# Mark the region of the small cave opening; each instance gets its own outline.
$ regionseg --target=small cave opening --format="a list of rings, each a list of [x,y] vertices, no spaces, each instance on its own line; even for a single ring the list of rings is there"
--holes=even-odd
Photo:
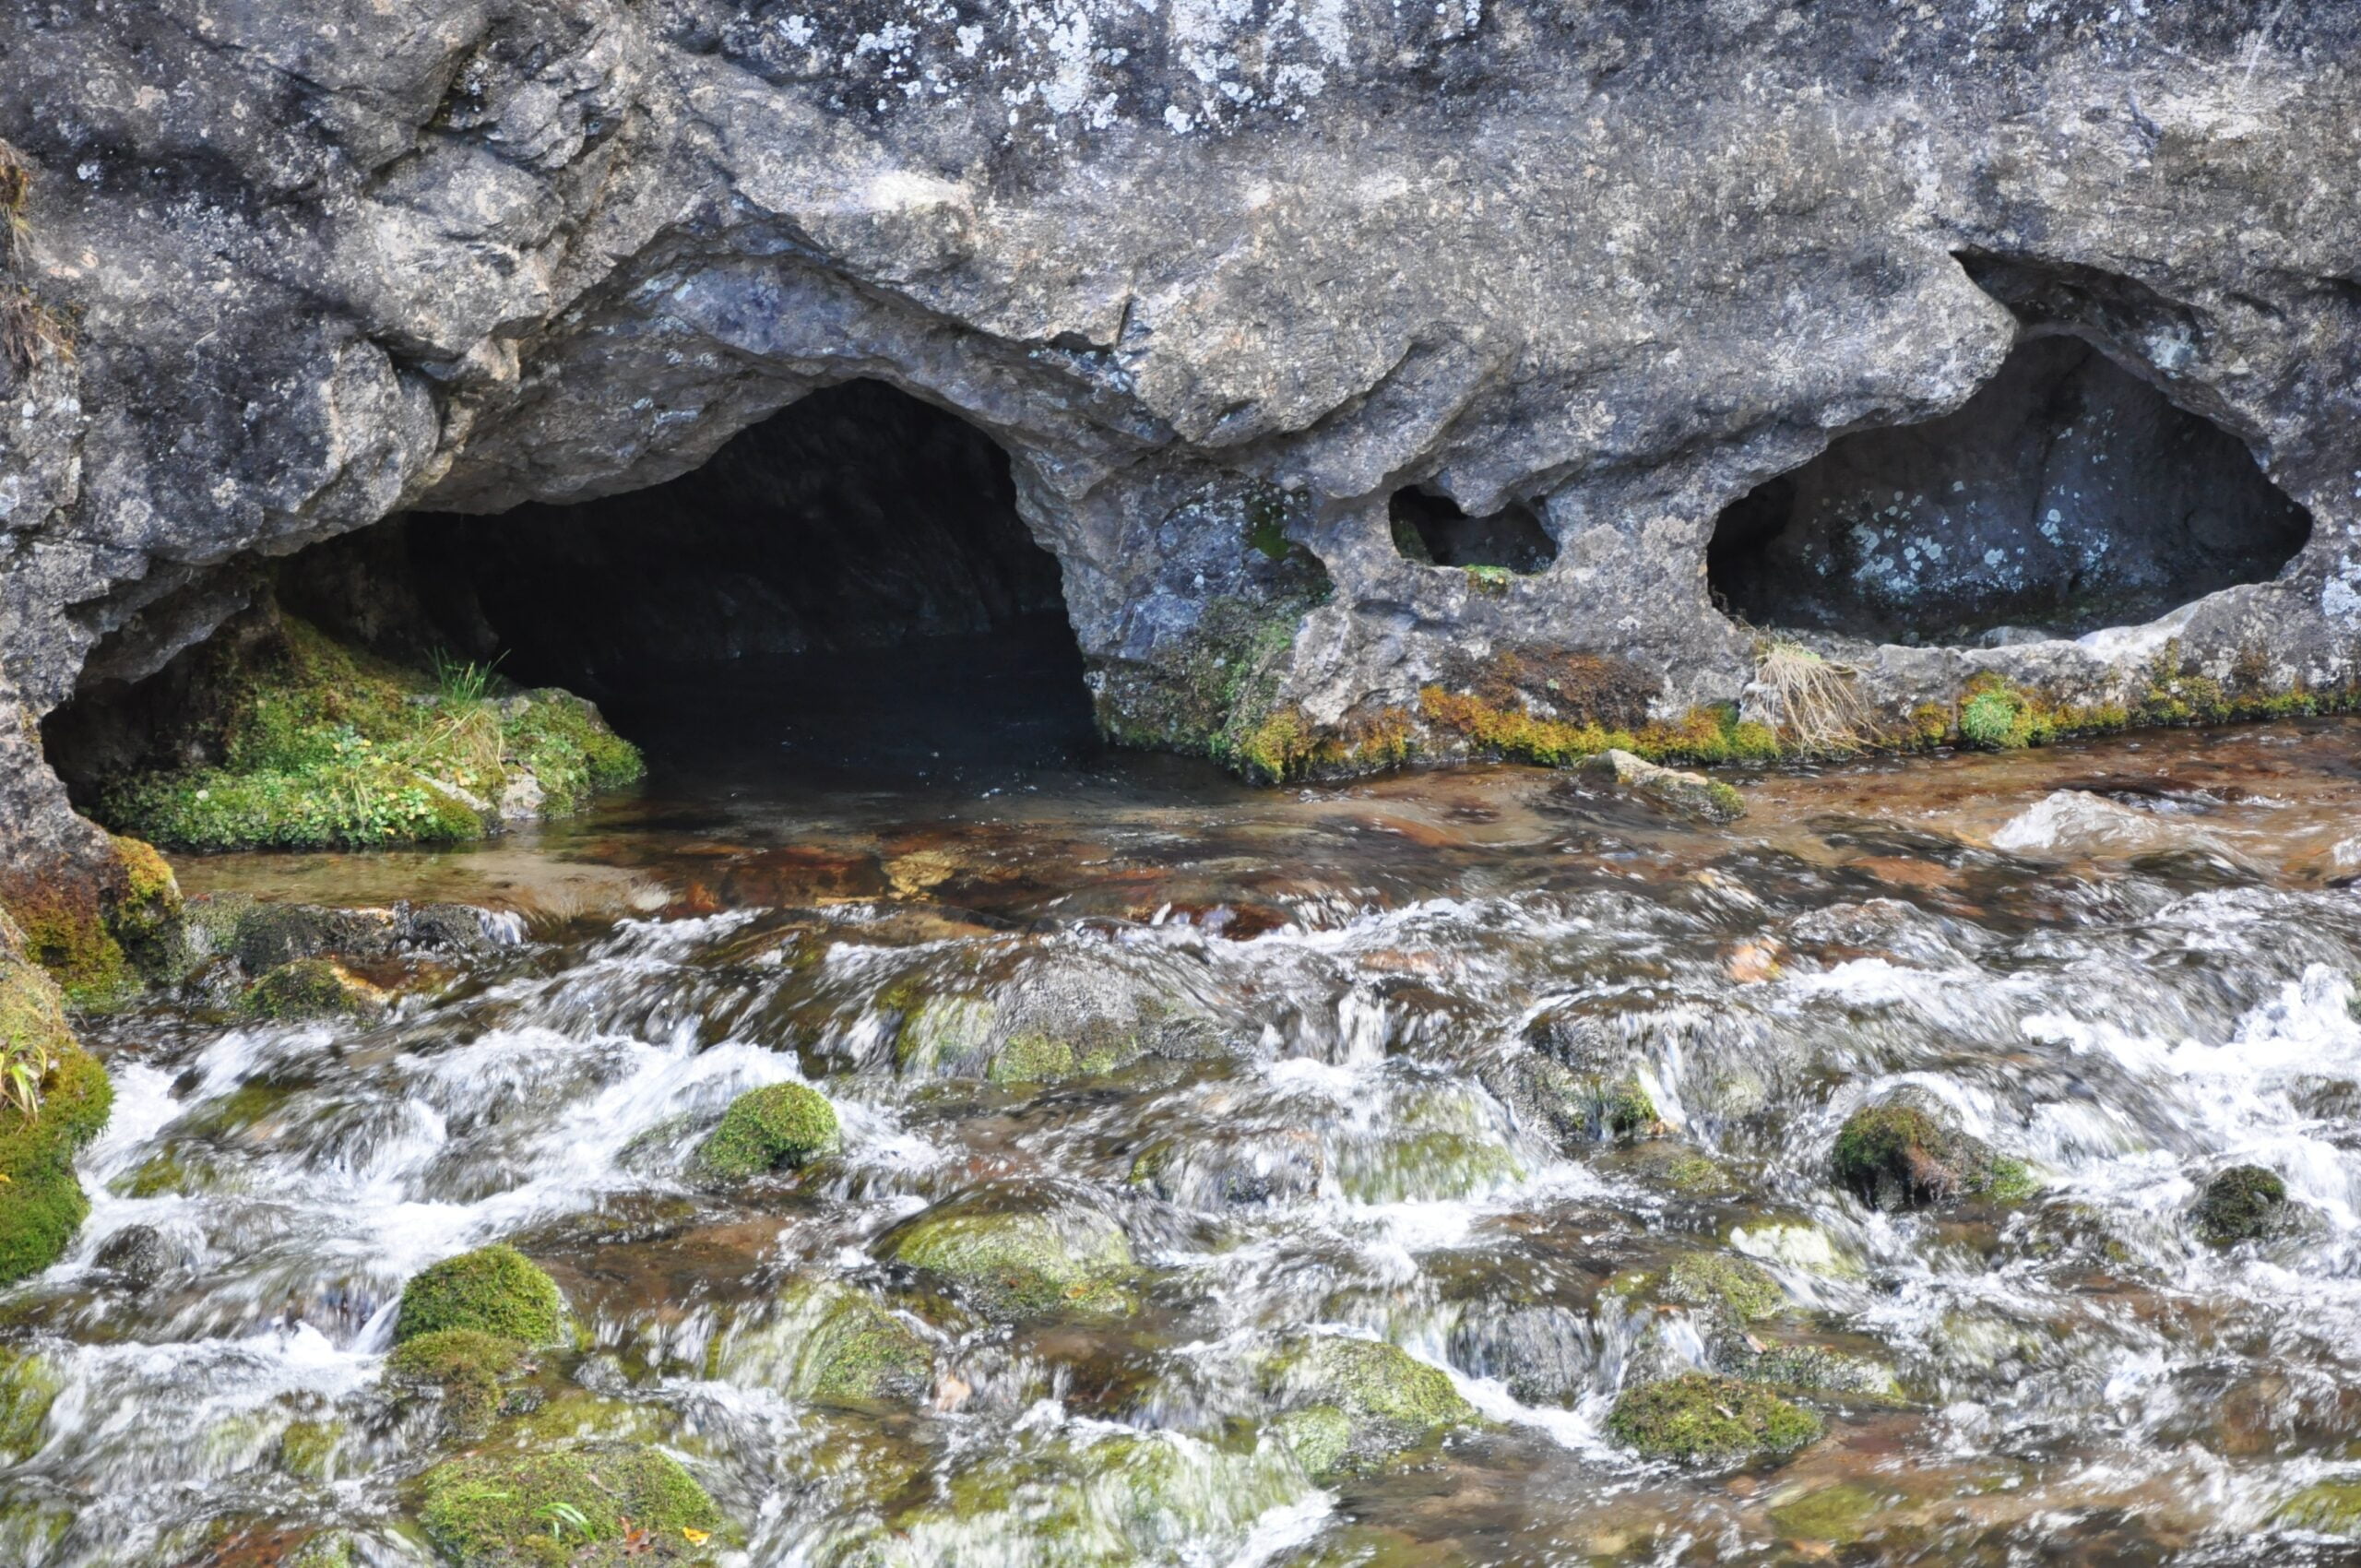
[[[558,686],[596,702],[612,727],[645,751],[654,780],[736,788],[803,777],[944,778],[1078,761],[1097,747],[1079,647],[1065,617],[1060,566],[1021,518],[1009,456],[988,434],[953,414],[881,383],[857,380],[814,392],[735,435],[696,469],[648,487],[571,505],[528,504],[494,516],[407,513],[275,562],[235,562],[262,601],[340,640],[414,669],[469,660],[524,687]],[[172,731],[208,661],[269,614],[260,610],[230,619],[212,637],[139,682],[91,681],[43,727],[51,760],[78,797],[130,767],[186,766],[200,761]]]
[[[1921,423],[1842,435],[1805,467],[1771,479],[1723,510],[1708,549],[1708,581],[1716,601],[1757,626],[1825,631],[1900,644],[1997,646],[2144,622],[2225,588],[2274,578],[2310,538],[2310,515],[2272,483],[2237,436],[2179,407],[2082,338],[2058,333],[2023,340],[1993,378],[1952,413]]]
[[[1470,517],[1450,497],[1415,487],[1395,492],[1388,504],[1392,540],[1402,556],[1420,564],[1452,567],[1500,568],[1526,576],[1543,571],[1556,559],[1558,545],[1531,508],[1516,501],[1482,517]]]

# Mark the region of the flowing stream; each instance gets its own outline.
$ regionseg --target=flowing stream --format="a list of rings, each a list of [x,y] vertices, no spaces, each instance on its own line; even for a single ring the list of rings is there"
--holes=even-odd
[[[118,1086],[113,1123],[81,1164],[94,1212],[66,1262],[0,1297],[0,1344],[55,1391],[0,1480],[0,1563],[265,1565],[320,1530],[371,1564],[434,1561],[413,1521],[417,1479],[454,1441],[381,1382],[403,1280],[447,1254],[505,1239],[558,1279],[578,1332],[517,1420],[550,1441],[626,1436],[674,1454],[721,1505],[733,1561],[754,1564],[980,1564],[2269,1563],[2346,1561],[2337,1530],[2361,1520],[2361,725],[2325,721],[1743,777],[1748,819],[1703,828],[1550,773],[1495,768],[1259,793],[1169,760],[788,792],[708,779],[470,853],[229,858],[183,867],[189,887],[327,902],[455,899],[490,910],[467,955],[409,963],[393,1009],[377,1018],[256,1026],[183,1000],[87,1026]],[[1312,1334],[1386,1340],[1445,1373],[1482,1420],[1324,1482],[1281,1439],[1267,1353]],[[940,1204],[1044,1213],[1128,1244],[1133,1312],[1014,1319],[890,1262],[884,1237]],[[1810,1397],[1827,1434],[1785,1463],[1698,1469],[1636,1459],[1604,1421],[1627,1379],[1794,1351],[1842,1371]],[[1889,1215],[1831,1182],[1831,1144],[1848,1111],[1907,1087],[2033,1173],[2033,1198]],[[690,1157],[739,1092],[798,1078],[826,1092],[845,1127],[840,1156],[747,1184],[699,1181]],[[813,1398],[803,1346],[824,1281],[896,1313],[930,1347],[929,1387],[869,1404]],[[1739,1334],[1629,1283],[1700,1252],[1759,1263],[1783,1298]],[[1573,1128],[1533,1110],[1530,1064],[1575,1051],[1642,1087],[1653,1124]],[[2187,1214],[2207,1175],[2245,1162],[2284,1177],[2291,1218],[2263,1241],[2208,1246]],[[1113,1043],[1052,1082],[995,1081],[979,1063],[1024,1035]],[[159,1238],[137,1278],[98,1257],[135,1225]]]

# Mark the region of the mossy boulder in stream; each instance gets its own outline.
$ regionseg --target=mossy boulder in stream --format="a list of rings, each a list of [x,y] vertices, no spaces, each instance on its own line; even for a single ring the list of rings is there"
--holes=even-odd
[[[462,1457],[436,1466],[424,1476],[419,1523],[435,1549],[458,1568],[550,1568],[558,1564],[710,1561],[724,1522],[711,1497],[676,1461],[655,1448],[635,1444],[601,1444],[552,1453]]]
[[[112,1109],[113,1087],[101,1064],[75,1041],[66,1025],[57,987],[38,967],[17,954],[7,933],[0,934],[0,1069],[37,1090],[37,1108],[29,1113],[19,1103],[0,1104],[0,1285],[40,1272],[62,1256],[89,1209],[72,1163],[76,1153],[104,1127]]]
[[[1964,1198],[2012,1203],[2031,1194],[2035,1183],[2023,1162],[1996,1155],[1985,1143],[1957,1129],[1934,1108],[1911,1097],[1857,1109],[1843,1124],[1832,1153],[1832,1172],[1839,1185],[1873,1208],[1895,1211],[1923,1208]]]
[[[243,995],[243,1008],[256,1018],[278,1021],[342,1016],[363,1017],[382,1012],[387,1002],[384,992],[326,958],[302,958],[282,965],[263,975]]]
[[[702,1172],[723,1179],[739,1179],[775,1170],[798,1167],[840,1146],[840,1131],[836,1112],[826,1099],[814,1089],[799,1083],[781,1083],[749,1091],[732,1101],[718,1127],[698,1147],[696,1162]]]
[[[1293,1407],[1275,1427],[1309,1475],[1322,1479],[1362,1467],[1393,1453],[1418,1445],[1443,1430],[1475,1424],[1480,1419],[1446,1373],[1391,1344],[1342,1336],[1304,1336],[1281,1348],[1264,1369],[1263,1381],[1272,1397]]]
[[[2226,1245],[2268,1235],[2285,1216],[2288,1199],[2284,1180],[2274,1172],[2258,1166],[2241,1165],[2219,1172],[2206,1182],[2192,1210],[2192,1219],[2201,1237],[2215,1245]]]
[[[1774,1277],[1752,1260],[1720,1253],[1698,1253],[1680,1255],[1667,1269],[1658,1292],[1662,1300],[1678,1304],[1727,1313],[1737,1322],[1743,1323],[1772,1316],[1786,1307],[1786,1294]]]
[[[56,1370],[47,1358],[34,1351],[0,1349],[0,1464],[19,1464],[40,1447],[48,1412],[63,1384]]]
[[[1818,1416],[1757,1385],[1693,1371],[1674,1378],[1625,1390],[1608,1415],[1607,1427],[1615,1439],[1645,1456],[1691,1463],[1726,1464],[1790,1453],[1819,1438],[1822,1428]]]
[[[978,1194],[939,1205],[890,1233],[883,1245],[885,1259],[917,1270],[955,1287],[985,1313],[997,1316],[1027,1316],[1061,1311],[1094,1313],[1126,1313],[1135,1305],[1125,1283],[1137,1268],[1121,1227],[1091,1208],[1053,1201],[1042,1207],[1011,1208]]]
[[[713,1342],[707,1374],[743,1385],[766,1387],[819,1404],[857,1408],[914,1401],[925,1396],[932,1384],[932,1347],[918,1328],[854,1286],[830,1280],[791,1283],[782,1293],[772,1314],[750,1324],[734,1324]]]
[[[466,1436],[481,1435],[503,1406],[501,1382],[527,1363],[528,1348],[523,1343],[472,1328],[445,1328],[416,1335],[400,1342],[387,1360],[386,1380],[398,1392],[433,1390],[440,1396],[445,1419],[453,1431]]]
[[[2319,1481],[2300,1491],[2277,1507],[2271,1515],[2273,1524],[2330,1536],[2361,1538],[2361,1480],[2342,1479]]]
[[[411,1278],[403,1290],[393,1336],[397,1346],[422,1335],[464,1328],[528,1346],[552,1345],[561,1338],[565,1302],[551,1277],[509,1245],[498,1243],[436,1263]]]

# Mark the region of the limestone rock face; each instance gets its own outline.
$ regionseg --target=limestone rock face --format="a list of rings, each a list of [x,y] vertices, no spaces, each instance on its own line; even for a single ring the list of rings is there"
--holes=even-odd
[[[825,385],[872,377],[960,414],[1011,453],[1025,521],[1052,553],[1108,727],[1136,741],[1356,758],[1466,743],[1428,725],[1418,694],[1506,648],[1575,651],[1640,671],[1656,718],[1747,694],[1757,638],[1714,607],[1706,555],[1721,511],[1850,433],[1938,420],[1993,381],[2022,339],[2069,334],[2241,445],[2312,524],[2284,568],[2141,624],[2058,637],[1864,640],[1822,619],[1810,640],[1853,666],[1872,715],[1897,719],[1987,669],[2074,702],[2125,700],[2170,643],[2192,671],[2271,691],[2353,682],[2360,642],[2361,13],[2349,6],[2034,0],[1307,1],[1295,5],[1103,0],[254,0],[65,1],[0,14],[0,130],[35,176],[7,279],[71,330],[72,360],[37,344],[9,365],[0,454],[0,699],[36,719],[89,681],[148,673],[247,602],[255,562],[413,508],[475,513],[619,493],[685,472],[747,424]],[[89,852],[23,724],[0,726],[0,799],[15,858]],[[1530,537],[1525,513],[1555,548],[1467,570],[1436,527]],[[1252,678],[1181,687],[1243,649]],[[1940,529],[1940,497],[1897,493],[1918,527]]]

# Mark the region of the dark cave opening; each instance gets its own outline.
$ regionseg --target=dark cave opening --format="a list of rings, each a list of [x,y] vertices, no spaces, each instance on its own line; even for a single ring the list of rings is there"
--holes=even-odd
[[[1059,564],[1024,524],[1007,453],[965,420],[877,382],[856,381],[818,391],[734,436],[697,469],[661,484],[573,505],[529,504],[493,517],[408,513],[273,563],[243,563],[278,608],[368,650],[418,668],[440,656],[485,662],[521,686],[559,686],[596,701],[615,729],[645,749],[656,781],[748,782],[806,771],[905,778],[1075,761],[1097,748],[1080,652],[1065,618]],[[199,647],[137,683],[98,682],[50,718],[43,737],[53,763],[77,794],[128,766],[185,766],[169,733],[207,653]],[[229,622],[215,638],[243,636],[263,610]]]
[[[1493,513],[1471,517],[1451,498],[1413,487],[1394,493],[1388,505],[1393,541],[1406,558],[1427,564],[1453,567],[1493,567],[1527,575],[1545,570],[1557,556],[1557,544],[1530,507],[1513,502]]]
[[[1993,379],[1953,412],[1921,424],[1869,430],[1840,437],[1806,466],[1766,481],[1723,511],[1708,550],[1708,581],[1715,599],[1734,614],[1759,626],[1827,631],[1901,644],[2002,644],[2145,622],[2224,588],[2273,578],[2308,540],[2310,515],[2272,483],[2236,436],[2178,407],[2081,338],[2053,334],[2022,342]]]

